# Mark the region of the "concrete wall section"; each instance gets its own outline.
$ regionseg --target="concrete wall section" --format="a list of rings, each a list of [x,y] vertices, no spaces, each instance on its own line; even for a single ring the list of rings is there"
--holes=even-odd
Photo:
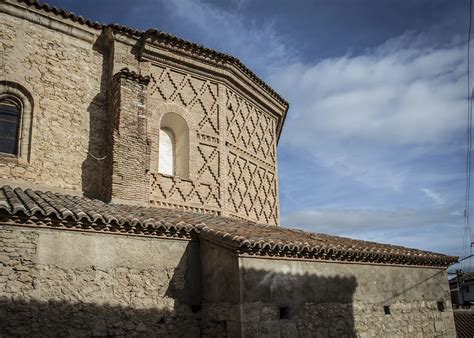
[[[199,272],[199,242],[121,236],[117,235],[91,234],[51,230],[33,230],[25,228],[0,226],[0,335],[35,335],[64,336],[123,335],[133,333],[142,335],[179,336],[199,336],[200,277]]]
[[[244,336],[265,335],[279,335],[289,337],[315,335],[319,337],[352,335],[367,336],[454,336],[454,325],[445,270],[421,268],[298,261],[246,258],[240,258],[242,307],[242,331]],[[442,302],[444,309],[438,309],[438,302]]]

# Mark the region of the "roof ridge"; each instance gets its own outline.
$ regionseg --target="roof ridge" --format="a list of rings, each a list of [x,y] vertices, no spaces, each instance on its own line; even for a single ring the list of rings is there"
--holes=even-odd
[[[269,85],[246,66],[236,57],[226,53],[218,51],[179,37],[163,31],[152,28],[145,31],[139,30],[123,25],[114,23],[106,24],[97,22],[63,9],[52,6],[46,3],[42,3],[37,0],[16,0],[17,2],[26,4],[28,6],[61,16],[62,17],[95,29],[104,29],[108,27],[121,32],[132,35],[139,38],[144,37],[145,39],[150,36],[154,36],[173,43],[175,46],[182,47],[187,50],[192,50],[212,57],[216,59],[220,59],[234,65],[250,78],[258,85],[262,87],[267,93],[288,108],[288,102]]]

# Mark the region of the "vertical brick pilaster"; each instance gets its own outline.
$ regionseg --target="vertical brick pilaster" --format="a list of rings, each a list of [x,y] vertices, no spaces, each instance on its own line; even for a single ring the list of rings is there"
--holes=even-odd
[[[104,189],[105,199],[113,202],[149,206],[149,177],[150,149],[147,139],[147,111],[146,107],[147,93],[147,86],[150,79],[125,68],[114,75],[111,86],[109,106],[109,116],[110,120],[108,142],[112,156],[107,165],[106,176],[104,180]]]

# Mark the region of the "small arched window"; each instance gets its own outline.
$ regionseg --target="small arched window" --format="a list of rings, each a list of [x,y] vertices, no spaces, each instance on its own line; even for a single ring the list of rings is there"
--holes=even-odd
[[[175,138],[173,133],[170,129],[166,128],[162,128],[160,130],[159,155],[159,165],[158,172],[163,174],[170,175],[174,175],[175,161]]]
[[[19,135],[21,116],[22,108],[21,101],[10,95],[5,95],[0,98],[0,153],[14,155],[18,155],[19,139]]]
[[[180,177],[189,178],[189,130],[186,121],[179,114],[173,113],[166,113],[161,120],[160,126],[158,154],[158,172],[167,175],[175,175]]]

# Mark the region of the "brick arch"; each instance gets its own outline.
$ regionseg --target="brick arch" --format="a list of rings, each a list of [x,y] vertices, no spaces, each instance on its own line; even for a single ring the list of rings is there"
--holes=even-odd
[[[29,162],[31,155],[32,132],[33,122],[34,99],[28,90],[23,86],[15,82],[2,80],[0,82],[0,98],[11,97],[19,101],[21,105],[21,113],[19,131],[18,158],[25,161]]]
[[[150,170],[153,174],[158,172],[158,165],[159,136],[161,125],[161,121],[164,115],[171,113],[178,115],[186,122],[188,129],[189,141],[189,150],[191,146],[196,143],[196,139],[197,121],[191,112],[184,107],[175,103],[164,103],[150,109],[150,118],[148,122],[148,128],[149,142],[151,151],[150,158]],[[192,179],[193,173],[188,170],[187,178]],[[189,154],[189,159],[191,158],[191,154]]]

